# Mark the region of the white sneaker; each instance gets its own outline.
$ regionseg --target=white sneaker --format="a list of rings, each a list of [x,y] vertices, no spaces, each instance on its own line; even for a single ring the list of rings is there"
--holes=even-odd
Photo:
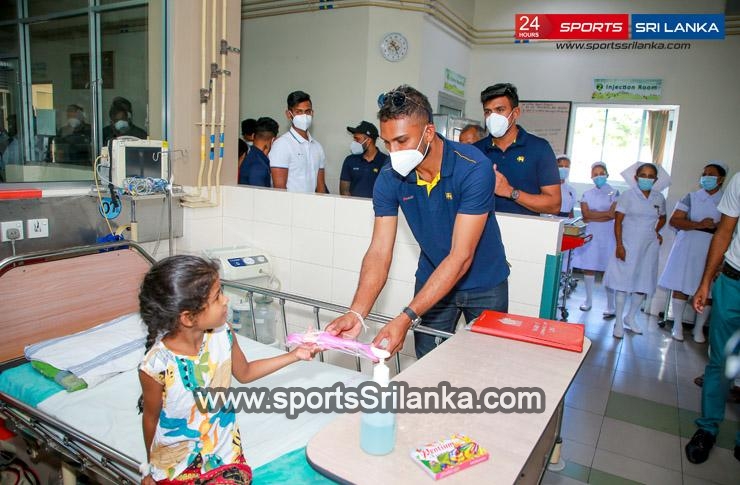
[[[592,307],[591,303],[587,302],[585,302],[578,308],[582,311],[587,312],[585,311],[590,311]]]
[[[626,329],[640,336],[643,332],[636,320],[629,320],[626,316],[624,319],[624,325]]]

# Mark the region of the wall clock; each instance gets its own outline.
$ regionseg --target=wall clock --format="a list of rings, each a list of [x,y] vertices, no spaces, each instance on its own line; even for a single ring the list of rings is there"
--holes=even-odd
[[[383,57],[390,62],[397,62],[403,59],[406,55],[408,51],[408,41],[403,34],[396,32],[385,34],[382,40],[380,46]]]

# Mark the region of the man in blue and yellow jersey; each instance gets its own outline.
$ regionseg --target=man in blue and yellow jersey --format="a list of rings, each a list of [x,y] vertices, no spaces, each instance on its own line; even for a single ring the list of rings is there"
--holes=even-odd
[[[494,163],[496,179],[496,211],[528,215],[558,214],[561,206],[561,193],[559,173],[555,155],[550,145],[546,140],[524,130],[517,122],[521,113],[517,88],[510,83],[500,83],[488,87],[480,93],[486,126],[490,134],[474,144]]]
[[[364,318],[370,311],[387,279],[394,247],[400,207],[421,250],[416,275],[415,296],[396,318],[383,327],[373,343],[394,353],[402,347],[408,329],[420,324],[452,333],[462,311],[469,322],[487,308],[505,312],[508,308],[508,267],[494,209],[494,175],[491,162],[477,148],[448,140],[436,133],[432,118],[432,109],[426,96],[415,89],[404,85],[379,97],[380,136],[390,153],[391,163],[383,168],[374,186],[373,199],[375,218],[372,240],[363,260],[358,286],[349,312],[333,321],[326,330],[352,338],[359,333]],[[415,332],[416,355],[420,358],[441,342],[437,337]]]

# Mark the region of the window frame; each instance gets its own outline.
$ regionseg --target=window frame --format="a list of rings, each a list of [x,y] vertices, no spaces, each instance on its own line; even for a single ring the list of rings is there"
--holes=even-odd
[[[666,110],[670,112],[669,129],[666,138],[665,152],[662,166],[668,173],[672,173],[672,165],[674,161],[674,153],[680,106],[671,104],[639,104],[617,103],[582,103],[574,102],[572,114],[570,121],[569,131],[570,135],[568,140],[566,153],[572,154],[576,136],[576,123],[578,116],[578,109],[583,108],[602,108],[606,110],[608,120],[608,110],[618,108],[639,109],[643,110],[640,142],[647,134],[647,112],[653,110]],[[609,184],[621,189],[628,187],[621,177],[620,173],[623,169],[618,170],[614,167],[610,167]],[[580,193],[582,188],[590,187],[590,182],[572,182],[573,186],[578,186]],[[602,135],[602,154],[605,145],[606,129],[608,123],[604,123],[604,127]],[[642,151],[642,143],[639,143],[637,157]]]
[[[30,25],[35,23],[88,15],[88,36],[90,59],[90,79],[95,81],[90,83],[91,118],[93,149],[92,156],[96,158],[100,155],[103,116],[102,95],[98,80],[101,69],[102,40],[100,27],[102,14],[138,7],[149,7],[152,2],[161,2],[163,23],[159,27],[161,33],[163,69],[162,87],[162,139],[168,139],[170,134],[169,118],[169,98],[171,75],[169,67],[170,32],[169,9],[170,0],[123,0],[110,4],[100,4],[98,0],[88,0],[88,6],[41,15],[28,16],[28,0],[17,0],[16,19],[0,21],[0,28],[16,25],[18,37],[18,62],[20,77],[20,102],[19,113],[23,116],[18,130],[22,133],[22,151],[24,159],[30,159],[33,143],[33,113],[30,52]],[[31,185],[38,188],[69,189],[90,187],[90,181],[53,181],[29,182],[0,182],[0,189],[25,188]]]

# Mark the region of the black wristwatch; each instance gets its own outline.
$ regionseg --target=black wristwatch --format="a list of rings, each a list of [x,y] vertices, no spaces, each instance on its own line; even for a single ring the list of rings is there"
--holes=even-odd
[[[520,191],[517,189],[513,189],[511,193],[510,198],[512,201],[516,201],[519,197],[520,195]]]
[[[401,312],[405,314],[410,318],[411,322],[411,329],[413,329],[417,327],[417,326],[421,324],[422,318],[414,312],[411,308],[407,307],[405,307]]]

